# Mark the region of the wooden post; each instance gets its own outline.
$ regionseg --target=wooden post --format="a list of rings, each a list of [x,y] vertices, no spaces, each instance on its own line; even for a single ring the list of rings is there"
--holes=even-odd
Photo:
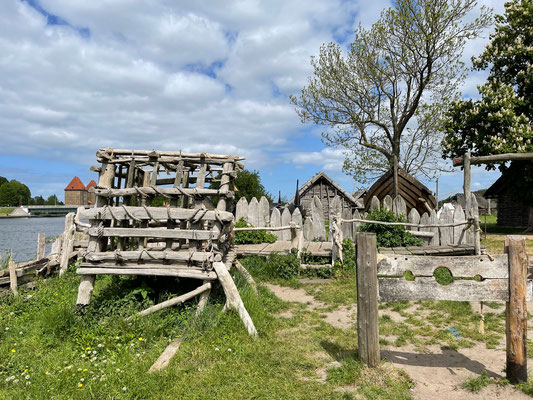
[[[37,260],[39,260],[45,257],[45,239],[46,235],[44,233],[40,233],[38,234],[37,247]]]
[[[357,249],[357,265],[356,270],[357,292],[357,321],[358,349],[361,360],[370,367],[375,367],[379,365],[380,361],[380,354],[378,334],[378,308],[377,267],[377,256],[376,235],[367,233],[358,233],[356,241]]]
[[[465,211],[467,219],[472,218],[471,190],[471,175],[470,156],[470,152],[466,152],[464,156],[464,162],[463,166],[464,172],[464,182],[463,186],[465,199]]]
[[[394,197],[395,199],[397,195],[398,196],[399,183],[398,182],[398,158],[395,154],[394,156],[393,165],[393,191]]]
[[[16,272],[16,264],[12,258],[10,257],[9,263],[8,264],[10,280],[10,288],[14,296],[18,296],[18,288],[17,290],[18,284],[18,280]]]
[[[528,258],[526,250],[525,238],[521,236],[514,236],[510,235],[506,237],[506,252],[508,253],[509,267],[509,301],[506,305],[506,369],[507,377],[511,383],[527,382],[527,322],[526,283],[528,263]]]
[[[70,253],[73,251],[73,246],[75,230],[74,219],[74,213],[68,213],[65,219],[65,227],[64,236],[60,261],[60,265],[59,274],[61,276],[67,271]]]

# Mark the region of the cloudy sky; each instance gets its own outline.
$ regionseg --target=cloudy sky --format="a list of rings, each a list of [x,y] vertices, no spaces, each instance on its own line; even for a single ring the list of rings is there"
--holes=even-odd
[[[355,181],[342,173],[343,152],[323,145],[320,137],[321,127],[301,124],[287,96],[300,92],[311,72],[310,57],[317,54],[321,43],[333,41],[346,45],[351,41],[354,28],[360,23],[368,27],[390,3],[383,0],[309,0],[304,3],[294,0],[179,1],[159,0],[144,2],[133,0],[4,0],[0,18],[0,175],[26,183],[34,195],[63,194],[63,189],[75,174],[86,184],[96,176],[88,168],[95,163],[95,152],[100,147],[177,150],[240,155],[246,157],[246,168],[260,171],[265,186],[272,193],[293,196],[296,178],[303,182],[322,169],[351,192]],[[461,191],[461,172],[441,176],[440,195]],[[476,85],[484,81],[486,73],[472,73],[463,87],[464,97],[476,97]],[[488,187],[499,175],[478,170],[473,173],[473,189]],[[480,52],[487,41],[487,36],[467,45],[464,56],[465,60]],[[503,11],[502,1],[484,1],[498,13]],[[435,182],[424,182],[434,191]]]

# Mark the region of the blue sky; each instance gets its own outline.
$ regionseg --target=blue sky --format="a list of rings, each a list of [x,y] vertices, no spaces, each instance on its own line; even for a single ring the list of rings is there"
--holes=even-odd
[[[26,183],[34,194],[46,196],[55,193],[62,199],[64,188],[75,174],[86,184],[97,175],[88,169],[95,163],[95,152],[100,147],[159,149],[236,154],[246,157],[246,168],[260,171],[264,186],[272,193],[292,197],[297,177],[301,184],[322,169],[350,192],[355,182],[342,172],[342,150],[324,147],[320,137],[321,127],[301,124],[288,99],[289,95],[298,93],[311,73],[309,58],[317,54],[322,43],[333,41],[346,45],[350,40],[355,26],[360,23],[367,27],[378,18],[381,10],[390,5],[387,1],[346,1],[338,0],[308,1],[304,7],[297,0],[232,1],[190,2],[115,0],[76,2],[68,0],[9,0],[4,2],[0,20],[0,134],[3,145],[0,149],[0,175]],[[462,173],[456,172],[440,176],[440,195],[461,191]],[[477,168],[473,173],[472,187],[476,189],[488,187],[499,176]],[[476,85],[484,81],[487,73],[471,73],[462,89],[464,97],[476,97]],[[466,45],[464,56],[466,62],[488,42],[486,36]],[[485,1],[498,12],[502,12],[502,2]],[[434,191],[435,182],[425,182]],[[363,186],[355,181],[356,189]]]

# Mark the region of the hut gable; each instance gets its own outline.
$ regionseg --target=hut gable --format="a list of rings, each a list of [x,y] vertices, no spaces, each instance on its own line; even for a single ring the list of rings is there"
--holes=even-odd
[[[418,211],[420,215],[435,209],[437,205],[436,199],[428,188],[415,178],[401,169],[398,169],[398,194],[405,200],[408,214],[413,207]],[[393,170],[391,169],[378,179],[368,190],[365,196],[365,211],[369,211],[371,198],[375,196],[382,202],[385,196],[389,195],[394,198],[393,175]]]
[[[508,185],[503,175],[494,182],[494,183],[484,194],[485,199],[497,199],[497,225],[509,227],[527,227],[530,216],[529,215],[531,211],[529,206],[525,203],[518,201],[508,194],[512,189],[511,185]]]
[[[339,196],[342,201],[342,209],[348,208],[353,212],[358,206],[358,202],[354,197],[335,182],[324,172],[319,172],[301,186],[298,192],[300,199],[300,203],[309,216],[311,212],[311,205],[313,197],[316,196],[321,200],[323,207],[325,220],[329,218],[329,210],[335,196]],[[293,198],[290,203],[294,203],[295,198]]]

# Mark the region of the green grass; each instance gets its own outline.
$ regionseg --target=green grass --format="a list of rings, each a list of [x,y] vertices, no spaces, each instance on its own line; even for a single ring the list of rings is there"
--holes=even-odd
[[[14,209],[14,207],[0,207],[0,216],[5,216],[10,214]]]
[[[470,378],[465,381],[462,385],[463,388],[469,391],[476,393],[480,391],[483,388],[487,386],[491,383],[491,381],[487,374],[486,370],[483,370],[481,375],[479,376]]]

